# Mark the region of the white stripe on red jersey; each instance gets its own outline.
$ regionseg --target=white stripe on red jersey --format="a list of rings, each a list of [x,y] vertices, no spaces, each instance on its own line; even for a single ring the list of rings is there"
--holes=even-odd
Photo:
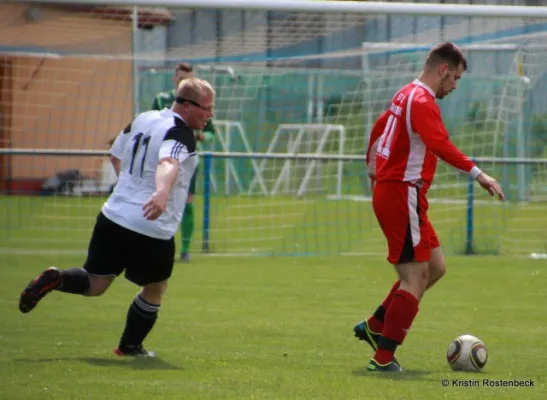
[[[443,123],[440,110],[436,102],[434,92],[426,85],[417,79],[401,89],[394,97],[389,107],[377,120],[372,130],[367,151],[367,162],[371,174],[376,175],[377,182],[388,181],[396,181],[409,182],[414,184],[421,183],[426,187],[430,186],[434,176],[437,164],[437,157],[454,167],[476,178],[482,171],[450,141],[448,133]]]

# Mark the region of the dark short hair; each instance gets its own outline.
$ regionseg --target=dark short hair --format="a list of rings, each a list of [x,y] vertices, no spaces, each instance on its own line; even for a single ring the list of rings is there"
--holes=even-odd
[[[180,62],[182,63],[177,64],[175,70],[175,72],[182,71],[188,73],[192,72],[193,70],[193,65],[189,63],[185,62]]]
[[[456,45],[450,42],[445,42],[436,45],[431,49],[427,57],[425,64],[428,66],[433,67],[444,63],[448,64],[450,68],[456,68],[462,63],[464,70],[467,70],[467,62],[466,58],[460,48]]]

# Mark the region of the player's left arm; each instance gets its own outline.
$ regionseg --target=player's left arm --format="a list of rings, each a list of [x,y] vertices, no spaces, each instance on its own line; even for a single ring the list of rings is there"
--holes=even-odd
[[[117,176],[119,176],[121,167],[121,159],[119,159],[113,156],[111,156],[110,159]]]
[[[479,169],[471,159],[467,156],[456,146],[451,141],[448,133],[444,125],[438,106],[434,104],[422,102],[417,102],[412,104],[413,108],[411,118],[413,130],[420,135],[425,145],[437,156],[450,165],[468,174],[493,196],[497,195],[499,200],[503,201],[505,199],[503,191],[497,181]]]
[[[418,134],[426,146],[437,156],[442,160],[457,169],[472,176],[474,180],[482,171],[477,167],[473,161],[451,142],[449,135],[444,125],[439,109],[437,105],[425,100],[419,100],[412,103],[411,122],[413,131]]]

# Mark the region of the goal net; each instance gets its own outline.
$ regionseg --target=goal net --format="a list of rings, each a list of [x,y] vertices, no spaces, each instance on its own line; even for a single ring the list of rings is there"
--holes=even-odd
[[[430,195],[430,216],[447,252],[460,253],[468,249],[471,225],[473,250],[478,253],[529,255],[547,253],[547,166],[539,160],[547,157],[546,66],[547,18],[536,12],[534,17],[522,17],[522,10],[505,16],[487,15],[432,13],[425,3],[405,13],[386,3],[383,14],[363,3],[360,11],[344,11],[344,2],[335,10],[317,2],[299,10],[256,1],[251,8],[213,8],[213,1],[190,7],[183,0],[166,2],[162,8],[147,1],[73,4],[62,1],[1,4],[0,69],[0,169],[3,212],[0,218],[2,248],[38,251],[84,251],[96,214],[115,181],[107,159],[108,143],[135,114],[149,109],[157,92],[173,90],[174,67],[181,61],[193,63],[195,75],[211,82],[217,93],[214,123],[217,131],[215,139],[201,145],[199,150],[224,155],[212,157],[210,192],[204,197],[204,168],[201,162],[195,199],[196,223],[192,252],[202,247],[202,210],[205,203],[209,211],[208,247],[212,252],[256,254],[385,253],[385,242],[371,209],[369,183],[363,158],[371,126],[399,88],[418,76],[428,49],[436,42],[450,40],[460,44],[469,59],[469,68],[456,91],[438,103],[453,141],[466,153],[480,160],[478,166],[499,179],[508,195],[507,204],[497,204],[476,185],[470,214],[468,204],[470,185],[466,177],[441,162]],[[303,153],[317,158],[298,158]]]

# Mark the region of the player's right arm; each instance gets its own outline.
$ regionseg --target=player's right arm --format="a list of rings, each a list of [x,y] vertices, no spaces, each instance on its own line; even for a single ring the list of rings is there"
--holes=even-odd
[[[374,125],[370,134],[368,146],[366,154],[366,162],[369,169],[369,177],[371,180],[371,186],[373,189],[376,178],[376,153],[380,137],[381,137],[385,128],[387,121],[389,117],[389,111],[385,111],[377,120]]]
[[[155,220],[165,211],[170,194],[179,171],[179,165],[188,158],[195,155],[195,141],[193,137],[193,132],[187,128],[178,126],[174,126],[167,131],[164,137],[159,152],[159,162],[156,170],[155,177],[156,190],[143,207],[145,218],[149,220]]]
[[[165,211],[169,197],[172,188],[178,173],[179,163],[177,159],[170,157],[165,157],[159,160],[155,175],[156,191],[144,205],[143,207],[144,213],[144,217],[149,220],[155,220]]]
[[[504,195],[496,180],[492,178],[480,170],[470,158],[468,157],[451,142],[447,131],[444,125],[438,106],[430,100],[421,99],[412,103],[411,123],[413,129],[421,138],[423,142],[434,154],[447,163],[455,168],[467,173],[492,195],[497,194],[500,200],[504,200]]]

